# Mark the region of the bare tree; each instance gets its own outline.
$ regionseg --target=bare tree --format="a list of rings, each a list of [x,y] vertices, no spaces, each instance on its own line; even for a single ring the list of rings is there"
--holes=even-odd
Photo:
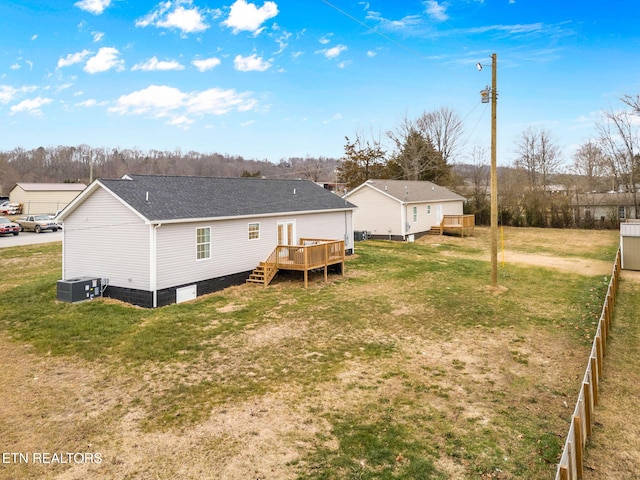
[[[472,202],[474,213],[479,224],[488,224],[490,219],[490,204],[489,200],[490,180],[490,169],[487,148],[477,145],[473,147],[470,156],[471,162],[467,169],[466,177],[471,184],[472,190]]]
[[[632,192],[635,213],[635,217],[639,218],[636,180],[638,173],[640,157],[640,138],[636,110],[623,110],[615,112],[611,110],[603,112],[603,120],[597,126],[600,144],[610,160],[610,167],[619,187],[621,183],[625,191]],[[622,99],[623,103],[629,104]]]
[[[427,138],[429,139],[435,148],[441,155],[443,161],[447,164],[454,162],[458,151],[461,146],[460,143],[463,132],[463,125],[461,119],[454,111],[447,107],[441,107],[440,109],[430,112],[426,112],[421,115],[416,122],[418,130]]]
[[[582,190],[588,192],[596,191],[603,178],[609,173],[608,160],[602,148],[594,140],[590,140],[578,148],[573,157],[574,162],[572,168],[573,172],[584,180],[582,183]]]
[[[516,160],[516,166],[524,169],[527,173],[530,188],[545,190],[549,183],[549,179],[551,175],[558,172],[562,162],[559,149],[555,144],[551,133],[546,130],[536,130],[532,126],[524,130],[519,138],[516,142],[518,156]]]

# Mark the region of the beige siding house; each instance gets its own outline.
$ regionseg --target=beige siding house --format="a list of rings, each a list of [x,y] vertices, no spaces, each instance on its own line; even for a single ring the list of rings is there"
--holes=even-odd
[[[384,180],[369,180],[346,194],[344,198],[358,206],[354,214],[354,231],[367,231],[372,238],[381,238],[401,240],[411,240],[427,233],[432,227],[440,225],[444,215],[462,215],[465,198],[445,188],[426,181]]]
[[[312,182],[299,180],[273,180],[249,178],[227,178],[130,175],[116,180],[97,179],[59,215],[64,222],[62,279],[67,280],[83,277],[107,279],[109,283],[103,295],[146,307],[157,307],[180,301],[183,291],[197,296],[244,282],[255,267],[269,256],[277,245],[298,245],[301,238],[343,239],[346,252],[353,251],[353,231],[352,214],[355,206]]]
[[[22,214],[54,214],[65,207],[75,199],[87,186],[80,183],[18,183],[10,192],[10,201],[22,204]]]

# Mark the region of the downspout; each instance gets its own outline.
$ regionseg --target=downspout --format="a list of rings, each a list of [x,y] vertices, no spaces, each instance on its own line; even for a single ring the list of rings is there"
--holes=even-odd
[[[150,286],[152,293],[153,298],[152,303],[153,308],[157,308],[157,239],[157,229],[161,227],[162,223],[158,223],[152,227],[151,231],[150,252]]]
[[[406,238],[406,222],[407,214],[406,209],[407,203],[402,201],[401,206],[401,228],[402,240],[404,241]]]

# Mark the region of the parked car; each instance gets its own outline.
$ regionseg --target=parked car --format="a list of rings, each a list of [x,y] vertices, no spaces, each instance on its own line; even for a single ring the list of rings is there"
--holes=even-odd
[[[5,201],[0,204],[0,214],[9,215],[14,215],[17,213],[18,209],[18,205],[14,203],[12,203],[8,201]]]
[[[62,210],[58,210],[55,214],[48,214],[48,216],[51,220],[57,224],[59,229],[63,229],[63,225],[61,221],[57,220],[57,217],[61,211]]]
[[[18,235],[20,231],[20,225],[11,221],[5,217],[0,217],[0,235],[9,234]]]
[[[56,232],[60,228],[58,224],[54,221],[49,218],[49,215],[29,215],[21,219],[18,219],[17,222],[20,226],[20,231],[33,231],[37,233],[40,233],[46,230],[50,230]]]

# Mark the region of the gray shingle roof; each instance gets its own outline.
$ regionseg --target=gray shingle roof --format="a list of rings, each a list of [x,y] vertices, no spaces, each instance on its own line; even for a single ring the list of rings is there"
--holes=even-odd
[[[108,180],[100,178],[99,183],[132,207],[148,220],[152,221],[225,217],[269,214],[276,213],[351,209],[355,206],[311,181],[270,179],[175,176],[143,175],[128,175],[126,179]]]
[[[369,179],[365,183],[401,201],[408,202],[424,202],[466,200],[463,196],[457,194],[445,188],[428,181],[415,181],[401,180],[379,179]]]

